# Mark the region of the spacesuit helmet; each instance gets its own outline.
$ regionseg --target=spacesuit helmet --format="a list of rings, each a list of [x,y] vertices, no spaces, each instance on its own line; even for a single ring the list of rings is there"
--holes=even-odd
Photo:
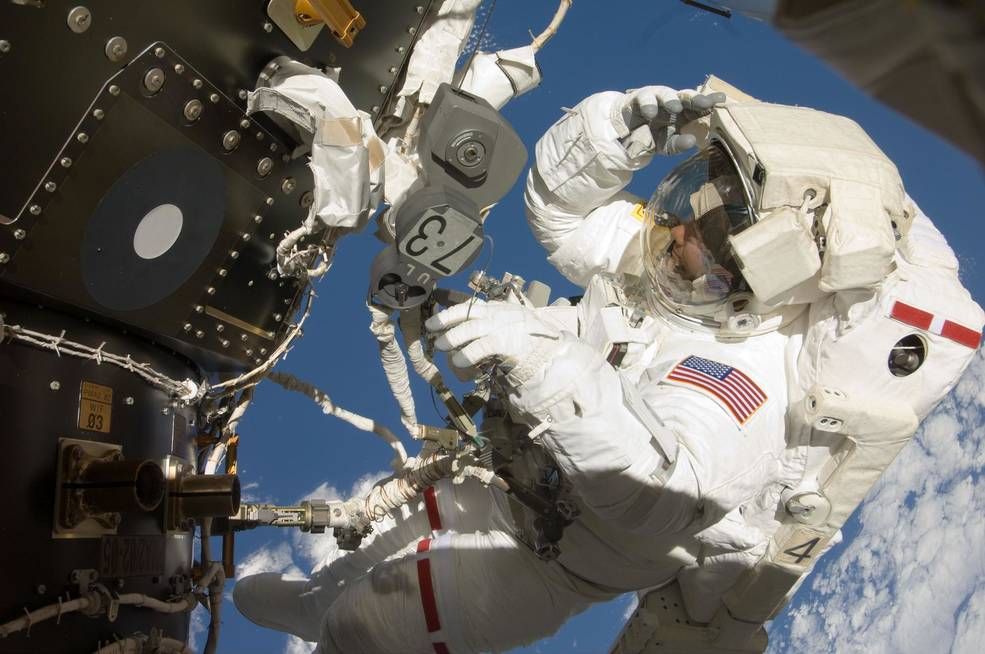
[[[643,262],[653,299],[678,315],[713,327],[721,324],[730,305],[750,293],[728,239],[754,224],[754,214],[740,173],[727,150],[719,141],[713,140],[707,146],[672,170],[657,187],[646,207],[644,227],[641,231]]]

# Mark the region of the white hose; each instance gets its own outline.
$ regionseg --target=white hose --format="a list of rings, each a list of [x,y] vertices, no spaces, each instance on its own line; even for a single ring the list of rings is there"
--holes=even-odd
[[[402,470],[408,458],[405,448],[396,435],[387,427],[370,418],[347,410],[335,404],[327,394],[311,384],[301,380],[288,373],[275,371],[268,376],[270,380],[288,390],[304,394],[321,407],[323,412],[346,422],[363,431],[374,433],[388,443],[397,455],[392,467],[396,471]]]
[[[561,0],[554,16],[552,20],[542,33],[533,39],[532,44],[535,51],[538,51],[555,35],[572,3],[572,0]]]
[[[398,404],[401,414],[401,422],[413,438],[418,439],[417,418],[406,361],[403,353],[396,341],[394,325],[388,312],[372,304],[367,304],[372,320],[369,328],[378,341],[381,363],[392,393]]]
[[[437,390],[441,391],[446,387],[439,369],[427,355],[424,347],[421,312],[417,307],[400,313],[399,323],[407,350],[407,354],[416,373]]]

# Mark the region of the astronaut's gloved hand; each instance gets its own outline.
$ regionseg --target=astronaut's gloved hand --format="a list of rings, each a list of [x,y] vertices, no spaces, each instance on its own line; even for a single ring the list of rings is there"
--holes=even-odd
[[[435,347],[441,351],[452,352],[451,363],[458,368],[469,368],[496,363],[506,375],[506,379],[513,387],[518,388],[535,376],[545,367],[557,345],[561,334],[559,329],[538,316],[536,310],[525,306],[504,302],[485,302],[477,300],[453,306],[429,318],[424,326],[433,334],[443,332],[435,341]]]
[[[626,93],[624,101],[613,114],[612,121],[628,154],[632,157],[655,152],[666,155],[675,155],[696,146],[696,139],[693,135],[680,133],[681,128],[693,121],[708,114],[715,105],[725,101],[725,94],[717,92],[705,95],[689,89],[679,91],[665,86],[648,86]]]

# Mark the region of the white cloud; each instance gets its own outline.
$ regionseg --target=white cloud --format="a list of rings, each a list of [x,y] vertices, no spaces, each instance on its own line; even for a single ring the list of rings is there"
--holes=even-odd
[[[908,445],[872,490],[858,513],[859,533],[829,560],[824,560],[771,633],[771,651],[899,653],[934,652],[966,653],[982,651],[981,638],[985,630],[985,433],[985,354],[979,352],[956,388],[923,425],[914,443]]]
[[[200,604],[197,604],[191,615],[188,637],[188,646],[193,651],[199,651],[202,636],[204,636],[208,627],[208,619],[209,611]]]
[[[241,563],[237,564],[237,577],[241,578],[262,572],[279,572],[289,577],[301,578],[305,575],[294,562],[292,550],[288,542],[281,542],[276,544],[268,544],[249,554]]]
[[[289,635],[286,640],[285,645],[284,654],[310,654],[315,651],[316,644],[305,641],[293,635]]]

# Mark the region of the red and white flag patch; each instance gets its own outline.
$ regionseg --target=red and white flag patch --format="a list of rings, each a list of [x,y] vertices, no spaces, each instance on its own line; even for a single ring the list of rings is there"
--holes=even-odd
[[[895,301],[891,309],[890,317],[900,322],[930,333],[941,336],[972,349],[978,349],[981,339],[981,332],[923,310],[900,301]]]

